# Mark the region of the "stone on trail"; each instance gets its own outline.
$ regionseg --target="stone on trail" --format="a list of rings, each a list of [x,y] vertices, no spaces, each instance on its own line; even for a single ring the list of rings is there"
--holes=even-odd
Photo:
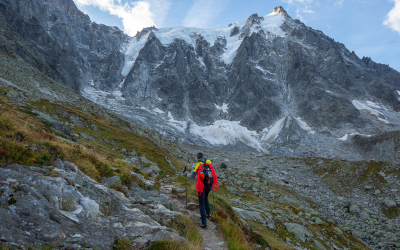
[[[199,205],[195,203],[188,203],[187,205],[187,209],[189,210],[193,210],[191,211],[198,209],[199,207]]]
[[[173,188],[173,191],[177,193],[183,193],[186,191],[184,189],[178,188]]]

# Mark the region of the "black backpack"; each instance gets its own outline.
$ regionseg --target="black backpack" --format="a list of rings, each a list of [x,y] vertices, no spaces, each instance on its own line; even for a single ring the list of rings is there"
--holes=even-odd
[[[204,163],[204,165],[200,173],[200,176],[203,181],[203,183],[206,187],[208,186],[212,186],[213,182],[213,177],[210,165],[206,164],[206,160],[207,162],[206,158],[204,161],[200,161]],[[204,179],[201,177],[204,176]]]

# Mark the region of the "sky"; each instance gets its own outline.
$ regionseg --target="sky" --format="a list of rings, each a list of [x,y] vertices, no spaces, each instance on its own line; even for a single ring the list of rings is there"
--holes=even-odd
[[[209,28],[221,26],[234,22],[247,19],[251,14],[265,15],[270,14],[275,6],[282,6],[292,18],[299,19],[308,26],[321,31],[336,41],[344,44],[350,51],[354,51],[361,59],[363,56],[370,57],[376,62],[388,65],[400,72],[400,0],[270,0],[142,0],[138,1],[132,0],[74,0],[79,9],[88,15],[95,22],[118,27],[127,34],[133,36],[144,27],[154,26],[159,27],[173,27],[180,26],[204,28]]]

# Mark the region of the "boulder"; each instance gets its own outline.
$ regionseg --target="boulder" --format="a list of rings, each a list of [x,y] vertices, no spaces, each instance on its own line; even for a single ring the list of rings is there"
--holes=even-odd
[[[322,225],[326,223],[321,219],[318,217],[316,217],[315,222],[317,225]]]
[[[357,230],[353,230],[352,233],[353,236],[357,238],[362,239],[365,237],[365,233],[361,231]]]
[[[118,176],[111,176],[113,177],[105,178],[107,177],[102,177],[101,180],[102,184],[103,184],[109,187],[113,186],[116,187],[122,187],[122,185],[121,178]]]
[[[360,207],[356,204],[352,204],[349,208],[349,212],[352,214],[357,214],[361,211]]]
[[[373,186],[369,185],[365,186],[364,189],[368,191],[369,190],[373,189]]]
[[[129,249],[142,250],[147,249],[151,249],[155,241],[179,241],[177,242],[184,243],[188,241],[176,232],[171,232],[164,230],[158,232],[146,235],[138,238],[131,241],[131,248]]]
[[[343,232],[340,228],[336,227],[332,228],[339,234],[342,235],[343,233]]]
[[[370,216],[367,212],[363,211],[364,212],[360,212],[359,215],[361,218],[365,219],[369,219],[370,217]]]
[[[95,201],[87,197],[84,197],[80,199],[80,203],[83,208],[85,211],[87,217],[96,217],[101,214],[99,207],[99,204]]]
[[[306,239],[307,238],[313,237],[313,234],[302,225],[301,225],[294,223],[284,223],[286,230],[290,233],[294,235],[295,235],[296,238],[304,242]]]
[[[66,171],[70,171],[77,172],[78,168],[77,167],[74,163],[66,161],[64,161],[63,164],[64,164],[64,168]]]
[[[397,206],[396,202],[388,198],[386,198],[383,202],[385,206],[389,208],[393,208]]]
[[[323,245],[323,244],[319,242],[319,241],[314,239],[313,242],[316,247],[321,250],[326,250],[326,249]]]

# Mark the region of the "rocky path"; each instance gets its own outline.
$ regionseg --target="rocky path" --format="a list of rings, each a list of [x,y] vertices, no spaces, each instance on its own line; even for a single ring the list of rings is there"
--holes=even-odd
[[[203,238],[202,246],[204,250],[228,250],[227,244],[223,236],[221,229],[216,227],[216,223],[208,219],[206,230],[201,228],[201,219],[198,206],[198,202],[190,202],[188,199],[188,209],[186,212],[185,202],[186,204],[185,198],[179,198],[179,194],[185,194],[183,190],[176,187],[172,185],[161,185],[160,192],[165,194],[169,198],[173,205],[179,208],[182,212],[187,214],[198,228],[199,228],[199,232]],[[212,202],[212,198],[213,197],[209,196],[209,201]],[[212,210],[212,215],[215,216],[214,212]]]

